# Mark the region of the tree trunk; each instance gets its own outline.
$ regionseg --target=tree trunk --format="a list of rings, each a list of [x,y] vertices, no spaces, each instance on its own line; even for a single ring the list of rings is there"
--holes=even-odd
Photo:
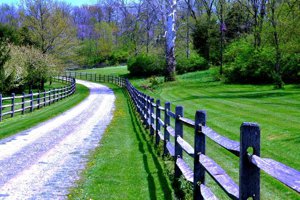
[[[274,77],[274,80],[275,88],[279,88],[277,89],[283,88],[284,83],[283,82],[281,74],[281,68],[280,64],[281,58],[281,54],[279,41],[277,29],[277,23],[275,17],[275,10],[276,2],[275,0],[271,0],[271,22],[273,29],[273,36],[275,48],[276,53],[275,58],[275,64],[274,69],[275,73],[273,79]]]
[[[167,0],[167,13],[166,32],[166,59],[167,65],[166,70],[165,81],[175,81],[176,77],[175,78],[176,72],[176,67],[175,50],[176,30],[175,26],[176,8],[176,0]]]
[[[224,37],[224,32],[226,29],[224,21],[223,12],[223,3],[225,2],[221,1],[220,2],[220,68],[219,72],[221,76],[223,73],[223,53]]]
[[[186,24],[187,24],[186,41],[186,57],[189,58],[190,56],[190,26],[189,28],[190,24],[189,21],[191,11],[190,10],[190,0],[188,0],[187,5],[188,3],[187,16],[187,20]]]

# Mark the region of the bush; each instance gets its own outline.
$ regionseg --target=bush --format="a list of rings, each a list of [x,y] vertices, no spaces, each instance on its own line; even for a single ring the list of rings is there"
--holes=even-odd
[[[284,82],[289,83],[300,83],[300,53],[292,53],[294,54],[289,54],[283,57],[282,62],[282,78]]]
[[[120,50],[116,50],[118,51],[114,51],[109,57],[109,64],[112,65],[116,65],[122,63],[126,63],[128,61],[129,53],[126,51]]]
[[[127,63],[129,72],[131,76],[144,77],[148,77],[154,75],[162,75],[164,71],[165,67],[165,61],[164,59],[154,55],[150,55],[140,54],[135,57],[130,58]]]
[[[177,63],[176,68],[177,73],[180,74],[202,70],[205,70],[209,68],[209,66],[206,60],[202,57],[195,53],[190,55],[190,58],[186,58],[185,56],[178,56],[176,59]]]
[[[4,87],[1,92],[8,93],[8,92],[24,90],[26,86],[30,89],[37,88],[42,90],[47,79],[47,78],[57,73],[60,69],[58,61],[54,59],[51,55],[45,54],[38,50],[32,47],[16,46],[12,44],[8,44],[7,48],[11,49],[10,50],[10,58],[4,65],[1,71],[2,76],[1,80],[5,80]]]
[[[258,50],[255,49],[252,44],[244,39],[236,41],[229,45],[226,50],[224,56],[225,65],[224,66],[224,74],[226,81],[230,82],[239,83],[269,83],[273,82],[274,69],[275,57],[275,50],[270,47],[264,47]]]

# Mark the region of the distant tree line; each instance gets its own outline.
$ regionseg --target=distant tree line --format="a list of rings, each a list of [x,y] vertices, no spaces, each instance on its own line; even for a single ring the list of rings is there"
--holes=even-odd
[[[143,0],[132,2],[127,2],[123,0],[104,0],[94,5],[85,5],[78,7],[74,7],[62,2],[49,0],[24,0],[20,7],[9,6],[4,4],[0,6],[1,37],[9,38],[8,42],[17,45],[34,47],[42,53],[62,60],[69,66],[94,67],[127,63],[130,71],[135,76],[156,74],[165,75],[168,80],[175,80],[175,72],[180,73],[206,69],[210,66],[219,66],[220,78],[228,82],[247,83],[274,83],[278,88],[283,87],[284,82],[293,83],[300,81],[300,43],[299,39],[300,31],[300,2],[296,0],[187,0],[180,1],[172,0]]]

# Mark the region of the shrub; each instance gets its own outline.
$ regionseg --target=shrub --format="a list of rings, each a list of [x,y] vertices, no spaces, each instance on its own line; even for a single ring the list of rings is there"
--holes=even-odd
[[[128,65],[128,69],[130,73],[130,75],[135,76],[146,77],[154,75],[162,75],[165,68],[165,61],[164,59],[154,55],[150,55],[140,54],[136,56],[129,59],[127,65]]]
[[[294,53],[286,55],[285,55],[282,60],[282,78],[284,82],[289,83],[300,83],[300,53]]]
[[[270,83],[273,81],[275,57],[275,50],[270,47],[264,47],[258,50],[255,49],[252,44],[244,39],[236,41],[229,45],[225,52],[224,57],[225,64],[224,67],[224,74],[226,81],[230,82],[241,83]]]
[[[51,55],[45,54],[38,50],[32,47],[18,46],[13,45],[8,43],[8,47],[10,50],[10,59],[5,63],[3,67],[4,77],[2,77],[2,80],[5,80],[6,83],[3,92],[19,91],[25,88],[25,86],[32,88],[36,88],[43,89],[45,83],[48,77],[53,75],[58,72],[60,67],[55,59]]]
[[[201,70],[205,70],[209,68],[209,66],[206,60],[202,57],[195,53],[190,55],[190,58],[186,58],[185,56],[178,56],[176,60],[177,61],[176,70],[178,74],[181,74],[189,72],[197,71]]]
[[[110,55],[109,60],[109,64],[112,65],[116,65],[122,63],[126,63],[128,59],[129,55],[130,54],[126,51],[120,50],[116,50],[118,51],[115,51]]]

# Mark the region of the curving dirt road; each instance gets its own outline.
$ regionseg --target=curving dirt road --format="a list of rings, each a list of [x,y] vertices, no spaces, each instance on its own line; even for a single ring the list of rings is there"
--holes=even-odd
[[[112,90],[102,85],[85,81],[76,81],[90,88],[90,96],[77,106],[59,116],[30,129],[13,136],[0,141],[0,199],[24,200],[25,199],[67,199],[68,190],[78,178],[79,174],[86,164],[88,152],[98,145],[106,126],[111,122],[115,97]]]

